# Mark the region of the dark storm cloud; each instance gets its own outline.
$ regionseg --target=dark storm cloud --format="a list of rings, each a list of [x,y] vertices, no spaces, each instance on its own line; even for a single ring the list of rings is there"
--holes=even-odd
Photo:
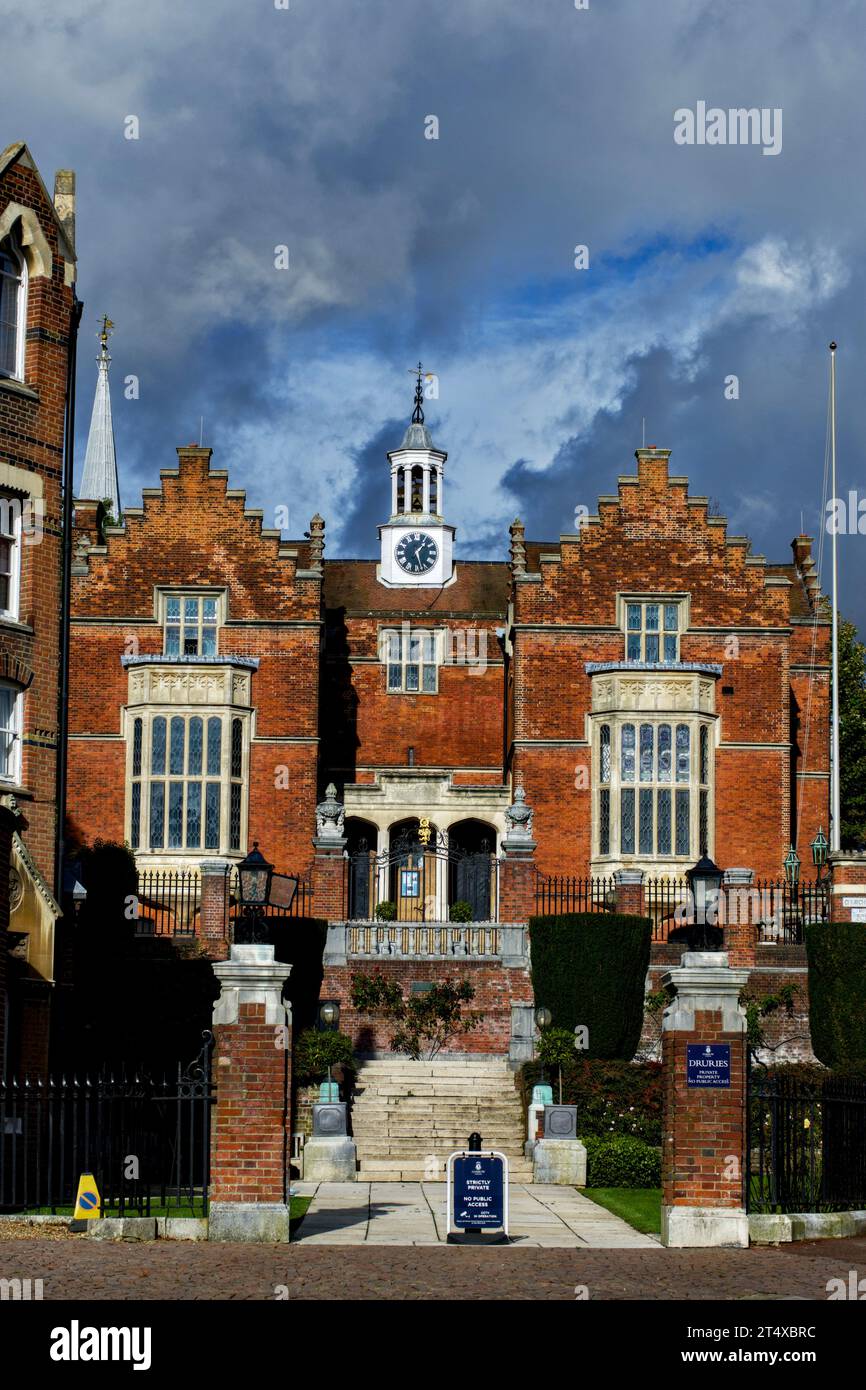
[[[288,11],[221,0],[67,3],[61,12],[0,3],[8,51],[4,86],[7,138],[27,138],[45,176],[63,164],[78,170],[80,290],[87,306],[79,382],[82,444],[90,412],[97,316],[107,310],[117,322],[112,377],[123,494],[131,501],[200,429],[255,506],[289,505],[295,535],[318,507],[328,518],[329,553],[370,553],[389,501],[385,448],[395,446],[412,401],[407,368],[421,355],[442,381],[428,414],[438,443],[449,450],[446,505],[468,551],[504,553],[508,521],[521,509],[531,530],[554,536],[630,466],[645,415],[648,441],[674,449],[672,462],[771,558],[784,559],[801,514],[814,527],[820,504],[829,338],[840,341],[840,490],[866,486],[861,459],[866,403],[858,387],[864,355],[860,258],[866,212],[860,160],[864,110],[862,13],[854,1],[758,6],[744,0],[597,3],[578,13],[567,0],[378,0],[292,0]],[[680,147],[673,142],[674,110],[698,103],[783,109],[783,152],[768,159],[755,147]],[[866,537],[843,538],[844,606],[866,620]],[[590,270],[572,269],[575,244],[590,246]],[[423,122],[432,113],[441,120],[439,141],[424,141]],[[140,400],[123,399],[123,377],[140,377]],[[139,115],[140,140],[123,140],[126,115]],[[290,270],[274,269],[274,246],[289,245]],[[724,400],[723,380],[739,375],[740,400]]]

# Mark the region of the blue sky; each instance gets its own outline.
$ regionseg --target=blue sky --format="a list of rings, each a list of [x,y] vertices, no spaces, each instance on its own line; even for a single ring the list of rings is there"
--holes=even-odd
[[[672,463],[771,559],[786,560],[794,533],[819,528],[830,338],[839,340],[839,489],[866,492],[861,450],[866,420],[863,255],[866,214],[861,144],[866,102],[862,8],[851,0],[729,0],[723,7],[708,0],[594,0],[581,12],[566,0],[310,0],[187,3],[72,0],[42,11],[0,0],[6,45],[2,143],[26,138],[48,183],[56,166],[78,171],[79,293],[85,302],[79,382],[79,474],[95,377],[96,330],[103,311],[114,319],[112,385],[122,496],[129,504],[198,432],[267,520],[288,505],[294,535],[321,509],[327,520],[327,554],[371,555],[389,501],[384,450],[397,444],[412,405],[409,368],[420,357],[441,382],[427,415],[437,444],[449,451],[446,500],[463,556],[505,555],[508,522],[520,513],[530,535],[552,539],[631,467],[645,417],[647,442],[673,449]],[[753,146],[675,145],[674,110],[697,104],[782,108],[783,151],[771,158]],[[840,538],[843,608],[866,630],[866,536]],[[589,246],[589,269],[573,269],[575,245]],[[289,246],[289,270],[274,269],[274,246]],[[139,400],[123,399],[126,375],[139,377]],[[423,138],[428,115],[439,117],[439,140]],[[139,118],[139,139],[124,139],[126,116]],[[740,380],[739,400],[723,396],[730,373]]]

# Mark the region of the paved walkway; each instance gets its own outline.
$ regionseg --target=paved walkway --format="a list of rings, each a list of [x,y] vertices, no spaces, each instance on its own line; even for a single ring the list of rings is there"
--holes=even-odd
[[[375,1183],[295,1184],[291,1187],[294,1196],[312,1196],[313,1201],[293,1240],[304,1245],[379,1245],[434,1246],[447,1242],[446,1183]],[[623,1249],[661,1248],[656,1238],[640,1234],[619,1218],[570,1187],[509,1184],[509,1223],[511,1240],[515,1245],[546,1248]]]

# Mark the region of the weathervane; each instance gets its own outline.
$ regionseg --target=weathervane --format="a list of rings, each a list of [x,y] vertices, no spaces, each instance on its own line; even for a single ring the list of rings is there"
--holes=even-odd
[[[98,336],[99,336],[103,351],[107,350],[108,339],[114,327],[114,323],[107,315],[103,315],[102,326]]]
[[[417,368],[408,369],[413,375],[417,375],[414,403],[414,408],[412,416],[412,423],[424,424],[422,380],[422,363],[419,361]]]

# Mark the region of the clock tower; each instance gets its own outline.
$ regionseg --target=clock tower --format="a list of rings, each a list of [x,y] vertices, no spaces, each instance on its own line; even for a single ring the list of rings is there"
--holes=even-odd
[[[444,465],[448,454],[435,448],[429,430],[424,422],[421,363],[418,364],[413,415],[400,448],[388,453],[391,475],[391,514],[387,523],[379,527],[381,554],[378,576],[381,582],[392,587],[437,587],[449,583],[454,576],[453,555],[455,528],[443,522]]]

